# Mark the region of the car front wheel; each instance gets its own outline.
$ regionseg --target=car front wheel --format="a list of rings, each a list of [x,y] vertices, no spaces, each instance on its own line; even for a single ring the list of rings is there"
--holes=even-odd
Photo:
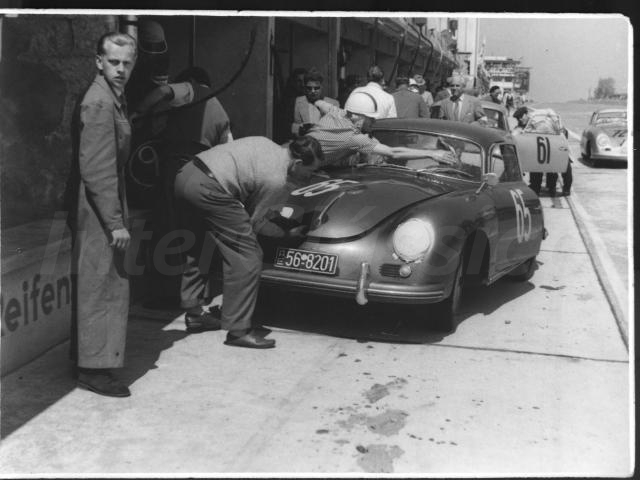
[[[464,277],[463,272],[464,255],[460,255],[460,259],[455,274],[454,282],[450,296],[440,303],[433,305],[432,314],[432,324],[435,330],[445,332],[451,332],[455,331],[456,325],[456,316],[459,312],[461,303]]]
[[[591,143],[587,142],[586,146],[585,153],[583,157],[586,163],[590,164],[593,167],[597,166],[596,165],[596,161],[592,158]]]

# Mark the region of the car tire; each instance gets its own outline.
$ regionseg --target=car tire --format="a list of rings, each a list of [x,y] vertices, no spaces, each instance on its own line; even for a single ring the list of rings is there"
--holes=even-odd
[[[530,280],[533,276],[537,265],[536,256],[530,258],[511,272],[508,276],[515,281],[524,282]]]
[[[461,303],[464,277],[463,272],[464,255],[461,253],[459,263],[456,270],[452,290],[448,298],[441,302],[434,305],[432,312],[433,319],[431,323],[434,329],[438,331],[450,333],[456,330],[456,317],[460,309]]]
[[[592,167],[596,167],[596,163],[598,163],[592,157],[591,145],[588,141],[586,145],[586,150],[584,156],[583,156],[586,163],[587,163]]]

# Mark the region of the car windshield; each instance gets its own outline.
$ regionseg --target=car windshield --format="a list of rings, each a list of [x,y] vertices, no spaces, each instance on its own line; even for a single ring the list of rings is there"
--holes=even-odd
[[[506,125],[505,118],[502,111],[488,108],[483,108],[485,114],[487,118],[486,126],[503,131],[507,131],[508,129]]]
[[[626,112],[618,111],[614,112],[602,112],[597,115],[595,122],[596,125],[606,124],[613,123],[626,123],[627,117]]]
[[[433,173],[456,176],[467,180],[480,181],[482,174],[482,156],[480,147],[476,144],[466,140],[433,133],[398,131],[377,131],[373,134],[381,143],[393,147],[399,146],[424,150],[425,158],[410,159],[408,160],[387,158],[383,164],[399,166],[421,172]]]
[[[562,124],[558,115],[553,113],[543,112],[535,112],[529,115],[529,120],[523,132],[530,133],[548,134],[557,135],[562,134]]]

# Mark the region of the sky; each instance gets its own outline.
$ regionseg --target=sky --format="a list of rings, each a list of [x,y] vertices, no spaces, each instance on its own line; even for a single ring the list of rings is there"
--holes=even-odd
[[[485,41],[485,56],[505,56],[522,60],[521,66],[532,67],[530,81],[530,99],[541,102],[570,101],[588,97],[589,89],[594,92],[600,78],[614,78],[616,92],[629,92],[629,56],[632,52],[629,46],[629,33],[632,29],[624,16],[566,16],[557,14],[543,18],[525,17],[481,18],[479,24],[479,41]]]

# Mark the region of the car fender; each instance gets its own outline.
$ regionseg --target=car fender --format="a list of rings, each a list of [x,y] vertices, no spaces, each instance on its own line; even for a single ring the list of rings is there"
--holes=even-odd
[[[395,228],[411,218],[425,219],[433,226],[435,237],[433,246],[423,260],[415,266],[422,271],[421,276],[428,281],[439,281],[446,285],[447,293],[452,286],[453,278],[461,255],[470,238],[487,239],[486,246],[484,242],[471,246],[474,255],[484,256],[487,248],[491,260],[498,232],[498,221],[493,203],[488,195],[469,192],[455,192],[409,208],[396,217],[390,226],[388,247],[393,249],[392,239]],[[474,265],[481,265],[483,258],[474,259]],[[457,218],[456,223],[451,223],[451,218]]]

